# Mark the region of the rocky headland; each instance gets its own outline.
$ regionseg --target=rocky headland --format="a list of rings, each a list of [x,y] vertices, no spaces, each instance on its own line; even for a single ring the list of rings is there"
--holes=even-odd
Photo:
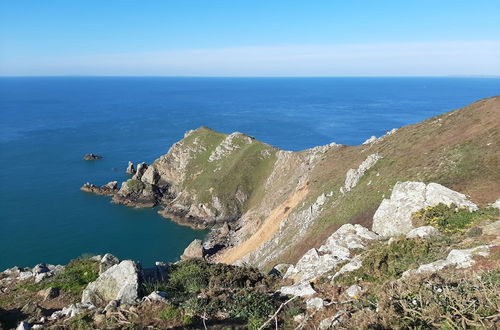
[[[380,138],[372,137],[360,146],[347,146],[334,143],[298,152],[282,151],[241,133],[223,134],[204,127],[189,132],[165,154],[151,164],[129,164],[126,172],[133,176],[119,187],[115,181],[100,187],[88,183],[81,187],[84,191],[112,196],[113,202],[136,207],[160,206],[161,215],[192,227],[213,229],[205,241],[194,241],[186,249],[180,262],[171,264],[159,262],[152,268],[145,268],[131,260],[119,260],[111,255],[76,260],[66,266],[37,265],[34,269],[12,268],[0,274],[0,321],[13,327],[164,328],[284,328],[288,329],[373,328],[494,328],[499,326],[500,194],[500,97],[492,97],[410,126],[392,130]]]

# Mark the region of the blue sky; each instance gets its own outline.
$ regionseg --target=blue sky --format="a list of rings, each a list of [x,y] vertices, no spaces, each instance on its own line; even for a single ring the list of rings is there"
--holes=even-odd
[[[82,0],[78,1],[0,0],[0,75],[148,75],[199,76],[313,76],[496,75],[500,75],[500,1],[491,0],[459,1],[356,1],[313,1],[180,0],[172,1]]]

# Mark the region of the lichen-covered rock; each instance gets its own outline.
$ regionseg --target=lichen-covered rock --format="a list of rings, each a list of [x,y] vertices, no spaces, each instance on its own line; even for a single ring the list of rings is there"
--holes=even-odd
[[[406,235],[407,238],[427,238],[441,235],[442,234],[439,230],[434,227],[430,226],[422,226],[417,228],[416,228],[409,231]]]
[[[325,244],[318,249],[311,249],[298,261],[296,265],[289,268],[284,277],[293,279],[298,282],[307,280],[311,280],[335,268],[338,264],[351,259],[351,250],[356,249],[365,249],[371,242],[380,238],[377,234],[360,225],[345,224],[341,227],[326,240]]]
[[[438,260],[437,261],[419,266],[417,269],[409,270],[405,271],[402,276],[403,278],[423,273],[434,273],[439,271],[447,267],[454,267],[460,269],[471,267],[475,262],[474,258],[478,256],[486,257],[490,254],[490,250],[492,246],[488,245],[483,245],[473,248],[469,249],[457,250],[452,250],[448,255],[446,259]]]
[[[182,260],[193,259],[203,259],[204,255],[204,249],[202,243],[202,241],[198,239],[194,239],[186,248],[183,253],[181,257]]]
[[[373,166],[374,166],[377,161],[382,158],[379,154],[372,154],[367,157],[359,166],[357,169],[351,169],[347,172],[344,186],[339,190],[343,193],[347,192],[354,188],[366,172],[368,170]]]
[[[310,283],[308,282],[302,282],[293,285],[281,287],[280,292],[284,295],[300,296],[301,297],[314,295],[316,292],[312,287]]]
[[[373,231],[383,236],[395,236],[405,234],[413,229],[412,218],[412,214],[428,206],[434,206],[440,203],[448,205],[454,204],[459,207],[465,207],[472,211],[478,210],[476,205],[468,200],[466,196],[436,183],[430,183],[427,185],[422,182],[398,182],[394,187],[390,199],[384,199],[375,213],[373,219]]]
[[[119,300],[123,303],[130,304],[135,304],[138,297],[138,293],[140,282],[140,269],[138,264],[130,260],[125,260],[111,267],[101,274],[99,276],[96,281],[89,283],[83,292],[81,302],[85,304],[102,305],[112,300]]]

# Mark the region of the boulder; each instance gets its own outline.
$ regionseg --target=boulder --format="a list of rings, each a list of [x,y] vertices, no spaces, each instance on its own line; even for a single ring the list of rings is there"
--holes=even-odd
[[[59,290],[60,289],[51,287],[49,288],[38,291],[38,295],[44,299],[42,300],[48,300],[56,298],[58,295],[59,297]]]
[[[284,276],[289,268],[294,266],[291,264],[279,264],[275,266],[269,272],[270,275],[274,275],[282,277]]]
[[[441,235],[440,231],[434,227],[430,226],[423,226],[411,230],[406,234],[406,238],[427,238]]]
[[[101,274],[113,266],[120,263],[120,260],[116,257],[113,255],[109,253],[108,253],[104,255],[100,261],[99,270],[99,274]]]
[[[96,281],[89,283],[83,292],[81,302],[85,304],[103,305],[112,300],[119,300],[123,303],[128,304],[135,304],[138,298],[138,292],[140,284],[140,266],[131,260],[125,260],[111,267],[105,271],[98,277]]]
[[[466,196],[436,183],[430,183],[427,185],[422,182],[397,182],[393,189],[390,199],[384,199],[375,213],[373,219],[373,231],[380,235],[388,237],[393,236],[403,235],[414,229],[412,222],[412,214],[428,206],[434,206],[440,203],[448,205],[454,204],[459,207],[466,207],[470,211],[474,211],[478,209],[476,205],[468,200]]]
[[[182,260],[193,259],[203,259],[204,257],[204,249],[202,243],[202,241],[198,239],[194,239],[188,246],[184,251],[181,257]]]
[[[90,153],[86,154],[83,158],[83,160],[89,161],[92,160],[96,160],[101,159],[104,157],[97,155],[96,155],[92,153]]]
[[[309,310],[320,310],[324,308],[324,303],[323,299],[316,297],[314,298],[310,298],[310,299],[306,301],[306,309]]]
[[[349,298],[358,299],[361,294],[363,293],[363,289],[360,286],[356,285],[351,285],[345,292],[346,294]]]
[[[339,264],[352,258],[351,254],[351,250],[358,249],[366,249],[372,241],[380,239],[380,237],[366,228],[358,224],[346,224],[341,227],[326,240],[325,244],[318,249],[312,249],[302,256],[295,266],[289,267],[283,278],[291,278],[297,281],[309,281],[333,269]]]
[[[491,207],[498,209],[500,209],[500,199],[496,200],[493,204],[492,202]]]
[[[293,285],[281,287],[279,291],[284,295],[301,296],[299,297],[310,296],[316,294],[316,291],[314,290],[309,282],[300,282],[300,283]]]
[[[130,175],[134,175],[136,172],[133,162],[129,161],[128,164],[126,171],[126,173]]]

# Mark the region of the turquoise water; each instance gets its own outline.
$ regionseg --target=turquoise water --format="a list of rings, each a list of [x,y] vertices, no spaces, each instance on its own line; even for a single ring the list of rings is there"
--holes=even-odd
[[[358,145],[371,135],[381,135],[392,128],[417,122],[482,98],[500,94],[500,79],[428,78],[262,78],[75,78],[0,78],[0,269],[15,265],[30,266],[40,262],[65,263],[70,259],[86,253],[101,254],[109,251],[122,258],[131,258],[149,265],[158,260],[173,261],[181,254],[184,247],[194,238],[202,238],[206,233],[179,226],[157,215],[155,209],[138,210],[110,203],[110,198],[82,193],[78,188],[87,181],[100,185],[115,179],[126,180],[124,171],[129,160],[151,162],[167,151],[170,145],[181,138],[184,131],[203,125],[225,132],[241,131],[283,149],[298,150],[332,142]],[[103,155],[104,159],[92,162],[81,161],[83,155],[90,152]]]

